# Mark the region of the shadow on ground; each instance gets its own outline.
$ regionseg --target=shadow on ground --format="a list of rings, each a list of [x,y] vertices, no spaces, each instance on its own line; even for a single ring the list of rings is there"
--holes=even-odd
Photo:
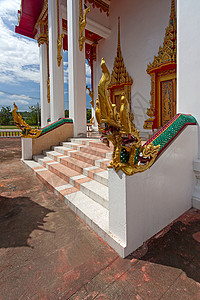
[[[34,202],[28,197],[20,197],[12,198],[4,197],[0,196],[0,248],[15,247],[29,246],[27,242],[28,239],[33,230],[49,231],[44,229],[43,226],[46,222],[44,219],[50,213],[55,211],[46,208]]]
[[[171,224],[170,230],[163,235],[157,238],[155,237],[152,239],[145,245],[133,253],[130,257],[131,258],[135,257],[141,259],[141,260],[168,266],[181,269],[185,272],[187,276],[191,278],[200,283],[200,215],[197,211],[196,216],[198,217],[192,221],[185,224],[180,221],[178,221],[172,225]]]

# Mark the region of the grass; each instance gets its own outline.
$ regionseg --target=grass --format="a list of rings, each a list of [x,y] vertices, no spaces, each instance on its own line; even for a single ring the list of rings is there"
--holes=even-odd
[[[0,129],[18,129],[16,126],[12,125],[0,125]]]
[[[0,125],[0,129],[18,129],[18,127],[14,125]],[[36,129],[39,127],[35,125],[36,126],[31,126],[31,127]]]

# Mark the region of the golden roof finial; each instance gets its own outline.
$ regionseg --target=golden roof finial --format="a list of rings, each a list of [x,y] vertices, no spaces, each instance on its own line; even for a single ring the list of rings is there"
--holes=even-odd
[[[117,51],[117,55],[116,55],[111,76],[111,82],[110,86],[125,83],[123,84],[128,83],[132,84],[133,81],[126,70],[123,59],[121,49],[120,29],[120,17],[118,17],[118,38]]]
[[[120,17],[118,17],[118,49],[122,48],[121,47],[120,34]]]

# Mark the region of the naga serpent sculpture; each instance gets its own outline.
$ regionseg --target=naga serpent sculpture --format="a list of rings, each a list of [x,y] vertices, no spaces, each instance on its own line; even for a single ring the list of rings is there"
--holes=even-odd
[[[120,169],[127,175],[132,175],[135,173],[142,172],[151,167],[155,160],[159,151],[160,145],[154,146],[151,144],[142,146],[140,135],[133,122],[133,115],[130,111],[130,107],[124,93],[121,95],[121,101],[120,112],[117,112],[116,105],[111,102],[107,88],[109,85],[111,78],[110,73],[106,65],[104,58],[103,57],[101,62],[102,76],[98,88],[98,98],[96,102],[96,117],[98,124],[99,131],[102,135],[102,139],[108,146],[111,141],[114,147],[112,156],[112,160],[108,168],[114,168],[117,173]]]
[[[12,112],[13,117],[15,125],[20,129],[21,129],[21,136],[25,138],[36,138],[40,135],[42,131],[41,130],[33,129],[23,120],[21,114],[19,113],[17,113],[18,108],[16,104],[14,103],[13,102],[14,108]]]

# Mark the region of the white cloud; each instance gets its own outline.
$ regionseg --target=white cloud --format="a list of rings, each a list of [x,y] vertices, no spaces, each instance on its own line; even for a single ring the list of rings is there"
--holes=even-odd
[[[86,63],[85,65],[86,69],[86,77],[91,77],[91,70],[90,66]]]
[[[36,42],[22,37],[15,33],[7,26],[7,22],[17,24],[17,12],[20,7],[21,0],[1,0],[0,3],[0,71],[1,69],[0,83],[9,83],[16,84],[24,81],[29,80],[39,83],[40,79],[39,70],[39,54],[38,47]]]
[[[28,96],[21,94],[23,95],[14,95],[16,94],[11,95],[0,92],[0,110],[2,106],[11,106],[12,109],[13,107],[13,102],[15,102],[17,106],[19,106],[20,109],[26,109],[28,105],[31,105],[32,98]]]

